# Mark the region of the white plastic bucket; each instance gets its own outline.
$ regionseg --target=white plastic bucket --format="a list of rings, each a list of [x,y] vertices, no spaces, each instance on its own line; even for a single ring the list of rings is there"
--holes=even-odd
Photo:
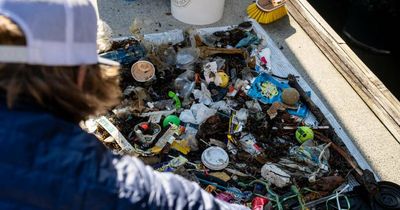
[[[188,24],[197,25],[205,25],[214,23],[218,21],[222,18],[224,10],[225,0],[171,0],[171,12],[174,17],[180,21]]]

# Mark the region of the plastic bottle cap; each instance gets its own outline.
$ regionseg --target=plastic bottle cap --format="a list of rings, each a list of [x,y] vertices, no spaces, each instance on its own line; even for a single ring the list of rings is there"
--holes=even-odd
[[[139,126],[144,130],[148,130],[149,128],[149,127],[148,123],[144,123]]]
[[[166,117],[163,122],[163,127],[165,127],[169,126],[170,123],[175,124],[177,126],[179,126],[181,122],[181,121],[178,116],[174,115],[170,115]]]

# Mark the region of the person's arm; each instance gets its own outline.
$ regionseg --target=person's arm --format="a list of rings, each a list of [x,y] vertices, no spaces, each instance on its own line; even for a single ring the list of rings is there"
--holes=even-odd
[[[205,191],[197,184],[189,181],[177,175],[170,173],[162,173],[154,171],[151,167],[145,165],[138,159],[131,157],[123,157],[114,161],[114,166],[117,171],[119,195],[120,198],[127,199],[134,203],[140,202],[144,202],[144,209],[154,209],[179,210],[183,209],[192,210],[226,210],[230,209],[245,210],[249,210],[246,207],[227,203],[219,200],[215,198],[210,194]]]

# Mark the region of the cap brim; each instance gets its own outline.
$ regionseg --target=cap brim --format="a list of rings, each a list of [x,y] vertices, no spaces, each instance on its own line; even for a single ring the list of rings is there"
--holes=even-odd
[[[101,64],[109,66],[113,66],[118,67],[120,66],[120,63],[109,59],[104,58],[99,56],[98,59],[98,63]]]
[[[0,44],[0,62],[3,63],[24,63],[40,65],[50,65],[47,63],[30,63],[28,57],[28,48],[24,46],[1,46]],[[98,56],[97,63],[109,66],[114,66],[118,67],[121,65],[118,62]],[[51,64],[54,66],[58,66],[56,65],[63,66],[67,66],[69,65],[59,63],[61,64]],[[85,64],[80,64],[83,65]]]

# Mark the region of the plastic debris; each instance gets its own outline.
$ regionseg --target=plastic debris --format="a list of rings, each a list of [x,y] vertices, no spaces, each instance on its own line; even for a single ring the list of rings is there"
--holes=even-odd
[[[195,88],[194,78],[195,74],[193,71],[189,70],[187,70],[176,78],[175,81],[175,90],[177,90],[182,98],[187,99]]]
[[[325,145],[324,143],[323,145],[315,146],[306,146],[304,145],[300,146],[296,146],[290,149],[290,157],[296,161],[301,162],[306,164],[310,167],[314,169],[315,173],[315,176],[320,175],[319,173],[325,174],[329,172],[330,171],[330,167],[328,161],[330,157],[330,153],[328,148],[330,144]],[[313,182],[315,178],[315,177],[310,177],[310,181]]]
[[[313,130],[309,127],[305,126],[302,126],[297,129],[295,134],[296,138],[301,144],[307,141],[314,139],[314,134]]]
[[[136,81],[141,82],[147,82],[153,79],[154,79],[155,73],[155,68],[153,64],[147,61],[138,61],[132,66],[131,71],[133,77]]]
[[[224,172],[213,172],[208,174],[211,176],[213,176],[218,178],[226,182],[228,182],[231,178],[229,175]]]
[[[111,28],[105,21],[101,20],[98,21],[97,40],[97,46],[98,52],[102,52],[109,51],[112,47],[112,37],[113,33]]]
[[[180,135],[182,132],[181,128],[175,125],[171,125],[170,127],[164,134],[157,142],[153,148],[151,148],[151,151],[156,154],[159,154],[164,148],[167,144],[171,144],[170,145],[176,140],[176,135]]]
[[[174,100],[175,102],[175,107],[178,111],[180,109],[182,105],[180,100],[178,96],[175,92],[169,91],[168,94],[168,96]]]
[[[207,119],[212,116],[215,115],[216,111],[216,110],[208,108],[208,107],[202,104],[193,104],[190,110],[184,110],[181,114],[179,118],[184,122],[187,123],[197,124],[198,125],[202,123]]]
[[[224,72],[217,72],[217,74],[215,76],[214,83],[218,86],[224,88],[226,88],[228,86],[229,82],[229,76]]]
[[[303,90],[294,75],[283,75],[278,60],[276,64],[267,39],[255,32],[256,27],[252,27],[252,21],[218,31],[189,29],[183,35],[181,31],[148,35],[141,35],[140,29],[145,22],[136,19],[132,29],[137,40],[130,38],[113,42],[110,50],[101,55],[121,62],[120,84],[123,94],[121,103],[103,116],[85,123],[86,129],[93,133],[110,149],[121,154],[135,155],[148,165],[161,172],[171,172],[198,183],[205,190],[221,200],[233,203],[246,205],[255,209],[299,209],[304,210],[309,206],[305,204],[327,196],[328,203],[345,194],[334,191],[345,181],[349,181],[348,174],[355,175],[364,173],[341,145],[333,127],[310,98],[311,93]]]
[[[267,73],[271,73],[272,64],[271,61],[271,51],[269,48],[265,48],[258,54],[259,60],[258,58],[257,63],[256,70],[262,72]]]
[[[218,69],[218,65],[216,61],[208,63],[203,67],[204,71],[204,76],[205,80],[207,83],[208,84],[215,81],[215,79]]]
[[[161,131],[161,126],[157,124],[153,123],[142,122],[134,127],[134,130],[136,135],[143,147],[147,147],[151,145]]]
[[[290,185],[291,181],[290,180],[291,176],[274,164],[272,163],[266,163],[261,169],[261,175],[270,182],[274,185],[281,188],[286,186]]]
[[[246,103],[245,103],[247,108],[248,108],[249,111],[254,113],[261,112],[262,110],[262,108],[258,102],[259,101],[253,100],[251,101],[246,101]]]
[[[204,151],[201,157],[203,164],[208,168],[212,170],[221,170],[227,167],[229,163],[229,157],[227,153],[222,148],[218,147],[210,147]]]
[[[121,134],[119,130],[106,118],[104,117],[102,117],[96,121],[102,127],[111,135],[121,148],[121,151],[128,153],[128,154],[134,151],[134,149],[131,144],[129,144],[125,137]]]
[[[252,210],[264,210],[264,207],[268,204],[269,200],[267,198],[259,197],[255,197],[252,202]]]
[[[231,203],[234,199],[234,196],[232,194],[228,193],[227,193],[221,192],[223,193],[219,193],[216,197],[216,198],[229,203],[230,201]]]
[[[255,35],[250,33],[246,33],[247,35],[248,36],[244,38],[239,41],[240,42],[236,44],[235,48],[238,48],[247,47],[253,44],[258,44],[260,42],[259,38]]]
[[[174,140],[171,145],[171,148],[176,150],[182,153],[182,154],[187,155],[191,150],[191,148],[189,144],[188,140],[182,140],[180,141]]]
[[[190,126],[186,126],[185,128],[185,132],[181,137],[183,140],[187,140],[188,142],[188,146],[189,146],[191,151],[198,151],[199,149],[198,140],[196,139],[196,135],[198,131],[198,130]]]
[[[198,58],[199,56],[199,49],[195,48],[185,48],[179,50],[176,57],[176,63],[179,68],[186,69],[192,64],[194,64]]]
[[[243,150],[252,155],[255,156],[259,155],[262,152],[260,147],[256,144],[256,141],[255,137],[251,134],[242,134],[242,136],[239,141],[243,149]]]
[[[252,85],[250,91],[249,89],[248,95],[253,98],[259,100],[263,103],[268,104],[272,104],[273,102],[280,101],[281,99],[282,90],[286,88],[289,88],[289,85],[278,81],[273,78],[269,75],[264,73],[261,73],[255,80]]]
[[[126,47],[128,48],[121,48],[111,51],[106,52],[102,54],[100,54],[101,57],[110,59],[118,62],[122,65],[131,65],[142,58],[146,55],[146,52],[143,46],[135,44],[131,44],[133,45]],[[133,43],[137,43],[136,41],[132,41]]]
[[[166,117],[163,122],[163,127],[166,127],[170,125],[171,123],[177,126],[179,126],[181,122],[178,116],[174,115],[170,115]]]
[[[205,105],[209,105],[212,104],[213,101],[211,97],[211,94],[207,87],[204,83],[201,83],[201,89],[195,89],[193,90],[193,94],[194,98],[198,100],[200,104],[201,103]]]
[[[162,117],[165,116],[167,116],[172,114],[177,110],[173,110],[169,111],[162,111],[152,112],[144,113],[139,116],[144,117],[149,117],[149,121],[153,123],[158,123],[160,122]]]

